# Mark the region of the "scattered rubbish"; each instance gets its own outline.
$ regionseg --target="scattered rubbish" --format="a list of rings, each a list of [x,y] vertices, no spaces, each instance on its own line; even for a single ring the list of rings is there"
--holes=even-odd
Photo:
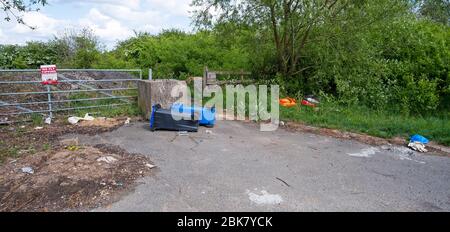
[[[126,125],[130,124],[131,120],[131,118],[127,118],[124,124]]]
[[[147,163],[144,165],[150,169],[156,168],[156,165],[152,165],[152,164]]]
[[[180,131],[179,133],[178,131],[178,136],[188,136],[189,135],[187,131]]]
[[[206,130],[205,133],[208,134],[212,134],[214,133],[210,130]]]
[[[24,129],[26,127],[23,125],[19,127],[22,129]]]
[[[69,123],[73,125],[78,123],[80,120],[80,118],[74,117],[69,117],[68,120]]]
[[[420,135],[416,134],[417,135],[412,136],[410,141],[411,143],[418,142],[424,144],[428,144],[429,142],[430,141],[426,138]]]
[[[78,151],[73,153],[68,151],[56,143],[51,151],[42,151],[20,157],[16,163],[10,163],[10,160],[3,162],[0,169],[0,195],[9,197],[7,201],[1,201],[0,211],[15,212],[19,211],[36,212],[47,211],[51,212],[68,211],[82,211],[89,208],[102,207],[123,194],[123,190],[132,190],[139,179],[152,173],[156,169],[150,169],[144,165],[147,163],[154,164],[145,154],[131,153],[120,147],[110,144],[99,144],[94,146],[85,145]],[[112,156],[118,160],[111,164],[96,161],[101,157]],[[33,169],[33,174],[22,173],[22,168],[29,173]],[[80,202],[88,208],[79,208]],[[103,190],[108,192],[108,196],[102,195]],[[99,183],[105,183],[104,187]]]
[[[45,128],[42,127],[36,127],[35,130],[41,130]]]
[[[75,145],[70,145],[66,147],[67,150],[72,151],[77,151],[81,148]]]
[[[282,197],[279,195],[274,194],[270,194],[266,191],[265,190],[261,191],[261,193],[263,195],[256,194],[249,191],[247,191],[247,195],[248,195],[250,200],[255,203],[259,205],[272,205],[281,204],[283,201]]]
[[[428,152],[429,151],[425,148],[425,144],[420,142],[411,142],[408,144],[408,148],[409,147],[414,150],[417,151],[424,153]]]
[[[316,105],[306,100],[302,100],[301,104],[304,106],[306,106],[314,108],[316,107]]]
[[[97,159],[97,162],[102,162],[109,163],[107,164],[113,163],[117,161],[117,159],[111,156],[104,156],[106,157],[101,157]]]
[[[293,107],[297,105],[297,101],[295,99],[288,97],[287,98],[283,98],[279,100],[281,106],[286,107]]]
[[[24,167],[20,170],[24,173],[29,174],[34,174],[34,171],[32,167]]]
[[[150,128],[152,131],[159,130],[185,131],[190,132],[197,132],[199,125],[199,120],[194,120],[191,114],[177,114],[171,110],[162,109],[160,104],[157,104],[152,107],[152,114],[150,120]],[[181,120],[174,120],[179,119]]]
[[[316,104],[320,104],[320,101],[313,95],[306,95],[305,98],[305,100],[309,102],[318,105]]]
[[[422,152],[425,153],[429,151],[425,148],[426,146],[424,145],[429,143],[429,140],[426,138],[418,134],[411,136],[410,142],[408,145],[408,147],[416,151]]]
[[[381,149],[388,151],[395,152],[393,153],[398,153],[410,156],[414,154],[414,151],[405,147],[396,146],[390,145],[384,145],[380,147],[382,148]]]
[[[400,159],[401,160],[406,160],[411,161],[422,164],[426,164],[425,162],[413,159],[414,155],[415,155],[416,151],[413,150],[405,147],[395,146],[389,145],[385,145],[380,148],[391,152],[387,154],[393,154],[395,157]]]
[[[311,95],[306,95],[302,101],[301,103],[302,105],[314,108],[316,108],[319,103],[320,105],[320,102],[315,96]]]
[[[288,187],[291,187],[287,182],[282,179],[277,177],[276,179],[280,181]]]
[[[119,187],[123,186],[123,183],[119,182],[114,182],[113,185],[116,186],[121,186]]]
[[[280,121],[280,126],[285,126],[286,123],[284,121]]]
[[[374,155],[378,152],[379,152],[379,149],[372,147],[371,148],[367,148],[362,150],[361,152],[357,153],[350,153],[347,155],[354,157],[370,158],[370,157]]]
[[[87,114],[83,117],[85,118],[75,117],[70,117],[68,118],[68,122],[73,125],[77,124],[80,121],[94,121],[92,120],[96,119],[88,114]]]
[[[50,125],[52,122],[52,118],[51,117],[47,117],[45,120],[45,124],[46,124]]]

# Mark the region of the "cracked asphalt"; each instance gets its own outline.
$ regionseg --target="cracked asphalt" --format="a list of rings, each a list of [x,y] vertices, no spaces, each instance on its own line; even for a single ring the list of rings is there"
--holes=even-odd
[[[266,212],[279,211],[431,211],[450,211],[450,158],[428,154],[418,154],[401,147],[375,147],[357,142],[280,129],[274,132],[260,132],[257,124],[240,122],[222,121],[213,129],[202,128],[198,133],[191,133],[187,136],[180,136],[175,132],[162,131],[150,132],[147,123],[139,122],[120,128],[116,131],[95,136],[70,135],[65,137],[77,136],[82,143],[93,144],[105,143],[118,145],[132,153],[140,153],[148,156],[158,167],[154,175],[141,179],[135,190],[111,205],[93,211],[130,211],[134,212],[147,211],[209,211],[262,211]]]

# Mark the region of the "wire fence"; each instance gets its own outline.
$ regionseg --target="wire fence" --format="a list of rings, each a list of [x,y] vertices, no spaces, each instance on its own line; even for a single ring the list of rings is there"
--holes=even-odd
[[[44,85],[41,83],[40,70],[34,69],[22,69],[20,70],[0,70],[0,124],[6,124],[21,121],[21,116],[37,114],[48,117],[53,118],[53,113],[59,112],[122,106],[133,104],[137,97],[137,82],[143,78],[143,73],[141,69],[58,69],[58,85]]]

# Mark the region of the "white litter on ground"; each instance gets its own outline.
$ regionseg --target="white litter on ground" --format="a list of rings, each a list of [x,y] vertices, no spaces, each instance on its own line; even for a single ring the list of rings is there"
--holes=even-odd
[[[417,151],[424,153],[428,152],[428,150],[424,147],[426,147],[425,144],[418,142],[412,142],[408,144],[408,148],[409,147],[414,150]]]
[[[117,159],[111,156],[105,156],[107,157],[102,157],[97,159],[97,162],[105,162],[109,164],[109,163],[113,163],[117,161]]]
[[[370,147],[372,148],[367,148],[362,150],[361,152],[357,153],[348,153],[349,156],[356,157],[369,158],[371,157],[380,151],[378,148]]]
[[[87,114],[83,117],[85,118],[75,117],[70,117],[68,118],[68,122],[73,125],[78,123],[78,122],[83,120],[86,121],[92,121],[96,119],[88,114]]]
[[[247,190],[247,192],[246,192],[249,197],[250,201],[251,201],[259,205],[274,205],[282,203],[283,201],[282,197],[279,195],[274,194],[270,194],[266,191],[265,190],[261,191],[261,195],[256,194]]]
[[[413,159],[412,157],[415,157],[420,154],[418,153],[417,152],[405,147],[394,146],[390,145],[384,145],[386,146],[382,146],[381,149],[389,151],[393,154],[395,155],[395,157],[401,160],[404,160],[416,162],[422,164],[426,164],[426,162],[421,161]]]
[[[22,172],[28,174],[34,174],[34,172],[33,168],[29,167],[25,167],[21,169]]]
[[[152,169],[156,167],[157,166],[147,163],[145,164],[148,168]]]
[[[180,131],[179,133],[178,131],[178,136],[189,136],[189,133],[186,131]]]

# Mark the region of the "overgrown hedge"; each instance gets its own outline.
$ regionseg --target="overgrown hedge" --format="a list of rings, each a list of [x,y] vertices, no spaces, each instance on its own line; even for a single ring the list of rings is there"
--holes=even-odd
[[[155,76],[161,78],[185,78],[189,76],[202,76],[205,65],[213,69],[236,70],[245,69],[253,72],[255,78],[280,84],[284,95],[290,95],[296,97],[309,93],[317,94],[340,103],[350,105],[364,105],[376,110],[399,112],[406,114],[434,114],[440,111],[448,112],[450,108],[450,27],[406,14],[396,18],[367,25],[354,25],[350,28],[346,25],[323,25],[313,32],[299,64],[305,69],[296,76],[288,78],[278,75],[276,69],[276,60],[271,36],[262,34],[251,28],[242,28],[230,30],[229,25],[219,25],[212,31],[202,31],[192,34],[172,30],[163,32],[159,35],[139,34],[134,37],[120,43],[111,51],[105,51],[91,32],[86,31],[45,42],[30,42],[23,46],[11,45],[0,45],[0,69],[21,68],[36,68],[43,64],[56,63],[62,67],[85,68],[153,68]],[[331,32],[339,32],[330,37],[324,36]]]

